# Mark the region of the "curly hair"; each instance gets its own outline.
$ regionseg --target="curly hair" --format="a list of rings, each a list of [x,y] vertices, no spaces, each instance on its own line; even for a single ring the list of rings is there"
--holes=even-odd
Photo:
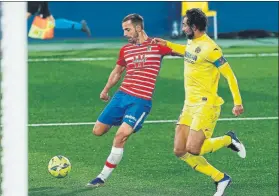
[[[194,9],[187,10],[185,15],[187,18],[187,23],[191,28],[194,24],[198,30],[201,31],[205,31],[207,26],[207,18],[204,12],[197,8],[192,8]]]

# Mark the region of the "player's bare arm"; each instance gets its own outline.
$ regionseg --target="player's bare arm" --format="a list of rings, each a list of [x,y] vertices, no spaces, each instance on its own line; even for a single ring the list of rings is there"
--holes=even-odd
[[[100,95],[100,99],[104,100],[102,101],[107,101],[109,100],[109,96],[108,93],[111,88],[116,85],[121,78],[121,76],[123,72],[125,69],[125,67],[124,66],[116,65],[112,72],[111,73],[108,79],[108,81],[101,93]]]
[[[243,104],[242,106],[242,101],[239,89],[237,80],[235,75],[233,71],[228,63],[227,63],[218,68],[219,69],[221,74],[226,78],[230,88],[230,90],[232,94],[234,101],[234,106],[232,110],[232,113],[236,116],[237,116],[241,115],[244,111]]]

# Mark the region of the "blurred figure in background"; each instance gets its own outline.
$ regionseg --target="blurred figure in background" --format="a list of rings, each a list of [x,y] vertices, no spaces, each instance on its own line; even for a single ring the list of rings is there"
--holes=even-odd
[[[27,19],[29,19],[32,15],[36,15],[29,33],[29,37],[41,39],[49,39],[53,37],[53,28],[58,29],[72,29],[79,30],[86,33],[89,36],[91,36],[91,32],[85,20],[80,21],[82,22],[77,22],[65,19],[54,19],[49,9],[48,2],[44,1],[29,1],[27,7]],[[45,36],[44,37],[45,32],[47,32]]]

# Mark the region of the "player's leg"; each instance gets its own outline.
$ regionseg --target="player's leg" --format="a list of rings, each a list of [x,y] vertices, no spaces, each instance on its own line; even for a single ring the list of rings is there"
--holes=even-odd
[[[207,160],[202,156],[192,155],[191,153],[187,153],[182,157],[179,159],[183,160],[190,166],[195,170],[212,178],[213,179],[216,186],[217,191],[214,196],[223,196],[224,193],[226,188],[229,186],[232,180],[231,179],[228,175],[220,171],[207,162]],[[190,140],[190,138],[187,139]]]
[[[107,159],[104,167],[100,174],[97,177],[97,181],[103,182],[104,183],[108,178],[111,174],[112,172],[117,166],[120,162],[123,156],[124,148],[124,146],[130,135],[135,131],[132,126],[131,126],[125,122],[123,122],[121,126],[119,128],[114,138],[112,147],[111,152]]]
[[[174,153],[178,158],[183,156],[187,153],[186,146],[188,136],[190,131],[190,127],[186,125],[182,124],[178,124],[175,129],[174,146]]]
[[[104,168],[102,172],[99,176],[100,177],[105,180],[106,180],[116,166],[118,165],[122,158],[124,149],[124,146],[130,135],[139,131],[142,127],[142,125],[144,121],[149,113],[151,109],[151,101],[141,100],[138,101],[137,98],[132,97],[132,104],[127,104],[129,105],[127,108],[123,118],[123,122],[116,134],[113,141],[113,145],[112,149],[111,154],[107,160],[107,164]],[[106,173],[103,176],[102,173]]]
[[[87,187],[93,187],[91,188],[98,187],[104,185],[105,182],[112,172],[120,162],[122,158],[124,150],[124,146],[127,140],[131,134],[140,130],[145,119],[149,113],[151,108],[151,103],[152,102],[144,100],[146,101],[141,100],[138,102],[134,102],[133,100],[132,104],[130,104],[128,102],[132,101],[128,98],[127,102],[128,106],[124,115],[123,122],[121,126],[119,128],[114,138],[113,145],[111,152],[105,164],[101,173],[93,180],[89,183],[88,182]]]
[[[92,133],[97,136],[101,136],[106,133],[108,132],[111,127],[111,125],[105,124],[97,120],[97,121],[92,130]]]
[[[192,154],[197,155],[203,155],[209,152],[214,152],[218,150],[223,147],[227,146],[231,143],[231,139],[229,136],[225,136],[217,138],[210,138],[212,137],[215,126],[220,114],[220,106],[208,106],[204,105],[206,106],[201,106],[197,107],[192,126],[191,126],[193,130],[192,129],[190,137],[192,139],[188,141],[187,146],[187,151]]]
[[[203,157],[199,156],[192,155],[189,151],[190,150],[194,154],[196,149],[199,149],[203,142],[205,138],[203,132],[193,132],[193,130],[190,130],[190,126],[188,126],[192,124],[193,115],[195,112],[195,107],[189,106],[184,106],[183,110],[180,116],[178,121],[178,125],[176,127],[175,137],[174,144],[174,154],[193,168],[201,172],[210,176],[217,177],[217,179],[220,172],[217,170],[212,169],[211,167]],[[191,145],[191,148],[188,146]]]
[[[232,180],[229,176],[218,170],[206,161],[205,157],[200,156],[201,149],[206,139],[209,139],[212,135],[216,122],[219,116],[218,111],[212,110],[212,107],[202,106],[198,106],[193,113],[193,120],[188,138],[187,142],[186,147],[188,153],[184,157],[180,157],[194,169],[199,172],[211,177],[215,182],[218,186],[217,185],[218,194],[222,193],[223,194],[225,190]]]
[[[101,186],[103,186],[105,182],[120,162],[123,156],[124,148],[124,146],[128,138],[134,131],[134,130],[131,126],[124,122],[123,122],[121,126],[119,128],[115,136],[110,154],[107,159],[103,168],[100,174],[94,179],[89,183],[88,182],[87,187],[91,188],[95,188]]]
[[[125,144],[131,134],[134,133],[135,130],[130,125],[125,122],[123,122],[121,126],[119,128],[114,138],[113,143],[113,147],[118,149],[122,149],[121,151],[123,152],[123,149]]]
[[[229,185],[231,182],[231,178],[226,174],[220,171],[207,162],[207,161],[203,156],[199,156],[198,153],[205,139],[205,136],[202,130],[197,131],[192,129],[191,128],[188,138],[186,146],[187,151],[188,151],[184,156],[179,159],[183,160],[195,170],[210,177],[214,180],[215,183],[217,188],[217,193],[216,191],[215,196],[222,196],[225,190]]]
[[[231,131],[224,135],[224,136],[213,138],[211,138],[218,119],[220,114],[221,107],[219,106],[207,106],[203,108],[201,112],[203,112],[195,119],[197,119],[195,123],[204,127],[198,127],[195,129],[201,129],[200,136],[201,137],[205,136],[202,145],[192,140],[188,147],[193,154],[198,155],[203,155],[207,153],[212,153],[224,147],[228,147],[235,151],[237,151],[240,157],[245,158],[246,154],[245,148],[244,146],[237,137],[235,133]],[[192,146],[194,145],[199,145],[197,146]]]
[[[219,171],[208,163],[202,156],[199,156],[199,151],[205,139],[205,137],[203,131],[201,130],[198,131],[191,129],[188,138],[186,146],[187,152],[185,156],[180,159],[184,160],[187,163],[194,169],[204,174],[209,176],[216,182],[220,180],[224,177],[224,173],[223,173]]]
[[[123,98],[119,92],[114,95],[114,96],[109,103],[105,108],[98,118],[98,119],[92,131],[93,134],[99,136],[103,135],[105,133],[109,130],[111,126],[116,125],[120,125],[123,118],[123,116],[125,112],[125,108],[126,107],[121,104]],[[103,185],[105,180],[111,173],[116,166],[120,161],[122,158],[123,152],[123,148],[118,148],[113,146],[110,154],[106,161],[102,171],[97,178],[96,178],[86,185],[88,187],[92,187],[92,188],[101,186]],[[120,127],[116,135],[120,135],[118,133],[125,133],[127,137],[128,136],[127,131],[128,133],[132,132],[129,127],[128,127],[124,124],[123,123]]]
[[[187,140],[190,130],[190,126],[192,122],[192,119],[189,108],[186,106],[184,106],[182,111],[177,122],[176,128],[175,128],[174,147],[174,154],[179,158],[183,156],[187,153],[186,146]]]
[[[122,125],[119,128],[114,138],[111,152],[102,171],[98,176],[97,178],[99,178],[104,182],[110,175],[114,169],[120,162],[122,158],[124,150],[124,146],[129,137],[132,133],[137,132],[142,128],[142,125],[150,110],[150,108],[140,104],[135,104],[134,106],[128,107],[124,116]]]
[[[208,163],[203,157],[199,156],[202,148],[206,140],[210,140],[215,126],[220,113],[220,108],[216,108],[209,106],[203,105],[205,106],[198,106],[192,108],[193,120],[187,142],[186,147],[188,153],[185,155],[184,160],[186,162],[192,167],[196,170],[204,174],[209,176],[216,182],[220,180],[224,177],[224,173],[219,171]]]
[[[80,21],[82,22],[77,22],[66,19],[60,18],[55,20],[55,28],[60,29],[72,29],[79,30],[84,32],[89,36],[91,36],[91,32],[90,29],[87,24],[85,20]]]
[[[197,132],[190,129],[189,125],[194,124],[193,120],[196,112],[196,107],[190,106],[184,106],[183,110],[179,118],[178,123],[179,124],[176,128],[174,152],[176,155],[178,157],[189,165],[196,170],[213,178],[217,180],[224,178],[224,174],[219,171],[213,167],[202,157],[193,155],[195,152],[199,151],[205,139],[205,134],[201,131]]]
[[[203,155],[208,153],[212,153],[224,147],[226,147],[230,148],[234,151],[238,153],[238,154],[241,158],[245,158],[246,156],[246,151],[244,146],[233,131],[230,131],[223,136],[213,138],[209,138],[205,139],[200,151],[199,155]],[[199,151],[198,149],[197,152]]]
[[[124,113],[125,113],[125,108],[121,103],[121,99],[122,101],[123,97],[121,93],[117,92],[115,94],[99,116],[96,123],[93,128],[92,131],[93,134],[97,136],[101,136],[109,131],[109,129],[113,126],[117,126],[121,125]]]

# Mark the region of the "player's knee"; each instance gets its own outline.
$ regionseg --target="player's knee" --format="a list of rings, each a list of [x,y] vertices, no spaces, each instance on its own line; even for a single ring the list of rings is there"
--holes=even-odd
[[[186,145],[186,151],[189,153],[193,155],[200,155],[200,149],[201,151],[200,147],[195,146],[191,145]]]
[[[115,136],[114,141],[113,143],[115,147],[124,147],[125,142],[126,142],[129,137],[134,131],[132,127],[126,123],[123,123],[118,130]]]
[[[175,156],[180,157],[185,155],[186,154],[186,150],[184,149],[182,149],[174,148],[174,152]]]
[[[92,135],[93,134],[96,136],[100,136],[104,134],[100,131],[101,130],[96,127],[94,127],[92,131]]]
[[[115,142],[119,144],[120,143],[122,143],[126,141],[128,137],[125,133],[121,132],[118,132],[115,137]]]
[[[123,147],[124,147],[124,145],[127,140],[129,136],[129,135],[126,134],[122,132],[118,132],[115,136],[113,144],[115,147],[120,147],[118,148]]]
[[[183,129],[182,125],[177,125],[175,128],[175,129],[176,132],[180,132],[184,130],[181,129]]]
[[[92,130],[92,134],[94,134],[96,136],[102,136],[106,131],[106,129],[98,124],[95,124],[95,125]]]

